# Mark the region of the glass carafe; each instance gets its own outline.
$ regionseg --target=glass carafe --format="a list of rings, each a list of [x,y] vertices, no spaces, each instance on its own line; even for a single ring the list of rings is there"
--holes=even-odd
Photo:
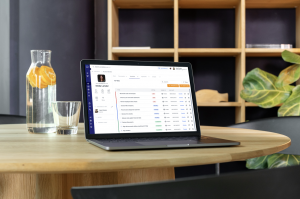
[[[55,133],[56,129],[54,124],[52,108],[52,102],[56,101],[56,75],[51,65],[51,50],[31,50],[31,58],[32,62],[28,71],[26,75],[26,101],[27,105],[26,110],[26,116],[28,132],[33,133]]]

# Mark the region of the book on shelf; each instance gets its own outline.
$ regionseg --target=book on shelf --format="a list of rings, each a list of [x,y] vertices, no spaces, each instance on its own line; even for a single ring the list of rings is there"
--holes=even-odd
[[[123,46],[125,47],[121,46],[123,47],[113,47],[113,49],[151,49],[151,48],[147,46],[143,47],[137,47],[139,46],[135,47],[127,47]]]
[[[246,48],[263,48],[278,49],[289,49],[293,48],[292,44],[246,44]]]

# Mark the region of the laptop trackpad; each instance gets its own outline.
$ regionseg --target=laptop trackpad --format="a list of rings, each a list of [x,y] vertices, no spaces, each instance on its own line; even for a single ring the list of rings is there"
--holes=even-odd
[[[198,143],[198,141],[192,140],[178,140],[176,141],[154,141],[148,142],[150,141],[146,142],[135,142],[137,143],[145,146],[149,146],[164,145],[179,145],[177,144],[181,145],[196,144]]]

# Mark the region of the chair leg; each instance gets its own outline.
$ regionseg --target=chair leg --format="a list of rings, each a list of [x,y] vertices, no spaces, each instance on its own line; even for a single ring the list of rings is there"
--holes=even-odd
[[[216,163],[215,166],[216,171],[216,175],[220,175],[220,163]]]

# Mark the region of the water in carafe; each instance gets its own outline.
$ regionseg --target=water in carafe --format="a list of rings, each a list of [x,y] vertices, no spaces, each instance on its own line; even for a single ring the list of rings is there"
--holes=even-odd
[[[33,133],[55,133],[56,131],[53,118],[53,113],[51,105],[53,101],[56,101],[56,75],[51,65],[51,50],[31,50],[31,56],[32,62],[28,71],[26,75],[26,101],[27,105],[26,112],[26,116],[28,132]]]

